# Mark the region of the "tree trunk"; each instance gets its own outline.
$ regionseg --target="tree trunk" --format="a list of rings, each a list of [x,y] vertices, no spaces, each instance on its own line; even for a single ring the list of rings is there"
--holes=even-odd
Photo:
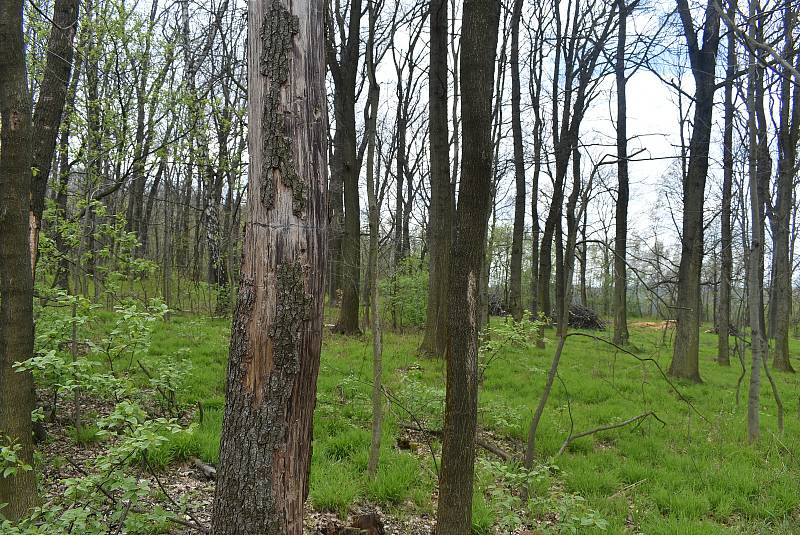
[[[511,106],[515,178],[516,188],[512,241],[510,273],[510,312],[516,320],[521,319],[524,308],[522,297],[522,248],[524,235],[526,200],[525,166],[521,118],[521,97],[519,55],[519,30],[523,4],[523,0],[514,0],[511,23],[511,43],[510,60],[512,87]]]
[[[81,69],[84,63],[82,54],[77,56],[67,92],[66,110],[62,123],[58,151],[58,184],[55,193],[55,202],[57,209],[57,226],[67,221],[67,193],[71,171],[71,162],[69,156],[69,140],[72,128],[72,118],[74,114],[78,82],[81,76]],[[55,234],[54,242],[59,255],[58,267],[53,286],[69,290],[69,277],[70,265],[67,254],[68,248],[62,229],[57,227]],[[81,30],[77,48],[81,49],[85,48],[87,33],[85,25]],[[88,0],[85,7],[88,11],[92,9],[93,2]]]
[[[400,76],[401,72],[398,70],[397,93],[398,102],[396,115],[397,140],[398,146],[396,158],[396,194],[395,198],[394,231],[393,242],[394,240],[394,256],[395,268],[398,268],[403,259],[403,232],[404,198],[405,159],[407,150],[406,143],[407,127],[407,123],[403,113],[404,107],[403,85]]]
[[[368,299],[371,311],[371,324],[373,343],[372,432],[367,471],[371,479],[376,477],[380,455],[383,416],[382,367],[382,337],[378,282],[378,257],[380,222],[380,207],[375,177],[375,150],[377,130],[377,115],[380,98],[380,87],[376,78],[375,49],[375,27],[377,15],[377,9],[373,0],[368,0],[369,20],[369,30],[366,55],[366,66],[369,82],[368,113],[366,120],[367,150],[367,181],[369,232],[369,250],[368,254],[369,290]]]
[[[615,224],[614,259],[614,327],[613,342],[618,345],[628,344],[629,336],[627,324],[627,276],[626,272],[627,224],[629,193],[627,127],[625,56],[627,7],[624,0],[617,0],[620,15],[615,63],[617,107],[617,135],[618,183]]]
[[[450,183],[449,145],[448,141],[447,80],[448,65],[447,56],[448,22],[447,0],[430,0],[430,30],[429,105],[430,169],[431,197],[429,213],[429,275],[427,311],[425,332],[420,352],[427,355],[440,357],[444,356],[447,342],[447,296],[450,265],[449,261],[452,242],[452,199]]]
[[[33,466],[33,452],[31,412],[34,408],[34,389],[32,375],[28,372],[18,373],[11,368],[15,362],[26,360],[32,356],[34,347],[33,306],[33,285],[29,231],[29,216],[32,159],[30,149],[33,139],[23,34],[23,0],[10,0],[0,3],[0,115],[0,207],[0,295],[0,434],[21,446],[20,460]],[[8,504],[2,510],[2,515],[13,521],[18,520],[37,503],[36,477],[33,471],[18,470],[15,475],[0,478],[0,503]]]
[[[464,146],[471,148],[463,153],[461,165],[461,183],[457,212],[457,230],[453,248],[449,300],[446,398],[437,522],[437,532],[441,535],[463,535],[471,531],[471,510],[473,489],[477,411],[478,296],[482,266],[485,256],[487,222],[492,176],[492,148],[490,135],[492,118],[492,96],[500,6],[497,0],[478,0],[464,3],[462,20],[461,91]]]
[[[137,74],[136,95],[136,122],[135,141],[132,168],[132,176],[129,199],[127,229],[134,232],[139,240],[141,245],[144,241],[141,230],[143,224],[144,196],[146,182],[145,165],[150,142],[150,133],[145,130],[147,126],[152,127],[152,121],[148,126],[146,110],[147,96],[146,89],[150,71],[151,59],[150,51],[152,43],[153,29],[158,7],[158,0],[153,0],[151,4],[149,23],[146,28],[144,50]],[[140,254],[146,254],[146,249],[138,248]]]
[[[541,102],[544,49],[544,29],[540,23],[535,35],[534,51],[531,55],[530,64],[530,92],[534,118],[533,141],[533,171],[531,193],[532,227],[531,260],[531,310],[532,318],[537,319],[540,311],[539,298],[539,248],[540,228],[538,202],[539,179],[541,172],[543,137],[544,125],[540,106]],[[543,347],[543,338],[537,337],[537,345]]]
[[[47,187],[60,124],[66,100],[74,52],[73,43],[77,27],[79,4],[77,0],[56,0],[48,43],[44,76],[39,89],[39,96],[33,118],[33,149],[32,168],[36,171],[32,174],[29,215],[31,267],[34,275],[38,258],[38,244]]]
[[[733,80],[737,68],[736,53],[736,41],[734,32],[729,32],[727,42],[727,68],[725,85],[724,106],[723,155],[723,176],[721,218],[721,255],[719,301],[717,320],[718,336],[718,351],[717,360],[720,365],[730,366],[730,348],[729,344],[732,272],[733,257],[732,253],[731,204],[732,195],[733,167],[733,124],[734,116],[733,93]],[[729,0],[728,16],[735,16],[737,0]]]
[[[335,136],[334,159],[339,168],[333,171],[340,173],[343,190],[344,214],[341,242],[341,260],[337,274],[341,282],[342,297],[339,316],[335,330],[342,334],[359,334],[360,254],[360,215],[359,186],[360,164],[357,154],[357,136],[355,120],[356,86],[360,40],[361,0],[353,0],[350,5],[346,42],[342,46],[342,56],[338,62],[330,39],[327,44],[327,56],[335,84],[334,106],[337,131]]]
[[[794,178],[796,169],[798,140],[800,140],[800,90],[797,86],[797,81],[788,69],[784,69],[781,80],[780,117],[778,136],[778,166],[777,193],[770,221],[772,226],[773,246],[773,260],[771,308],[771,324],[774,328],[775,347],[773,366],[776,370],[794,372],[789,356],[789,330],[792,312],[792,271],[790,238],[791,215],[793,200]],[[797,14],[791,2],[787,2],[784,8],[784,58],[795,57],[794,34]],[[800,58],[795,58],[795,65],[800,67]]]
[[[233,323],[216,495],[213,508],[212,531],[213,535],[301,535],[311,456],[312,420],[321,346],[327,213],[325,198],[326,176],[326,104],[322,1],[292,4],[293,13],[279,0],[250,2],[248,6],[249,148],[248,219],[244,242],[241,280]]]
[[[760,375],[762,363],[766,360],[768,347],[763,308],[764,304],[765,210],[766,195],[769,190],[771,167],[767,137],[767,122],[764,110],[764,81],[763,68],[757,64],[756,55],[751,49],[749,56],[749,68],[747,94],[749,158],[749,180],[751,211],[751,235],[747,275],[749,321],[751,332],[751,344],[752,362],[748,398],[747,425],[748,439],[751,443],[757,440],[760,434],[759,425],[761,407],[760,398]],[[750,0],[750,11],[749,35],[753,39],[757,38],[756,21],[756,1]],[[766,58],[759,57],[759,63]]]
[[[712,128],[715,81],[714,75],[719,37],[720,15],[714,5],[714,0],[709,0],[706,8],[702,42],[702,48],[698,42],[687,0],[677,0],[678,8],[682,21],[695,83],[695,106],[692,133],[689,148],[690,153],[687,172],[683,180],[683,203],[681,257],[679,266],[677,292],[677,324],[673,357],[669,369],[669,375],[701,383],[699,368],[699,341],[701,294],[700,278],[703,254],[703,215],[704,193],[709,161],[709,147]]]

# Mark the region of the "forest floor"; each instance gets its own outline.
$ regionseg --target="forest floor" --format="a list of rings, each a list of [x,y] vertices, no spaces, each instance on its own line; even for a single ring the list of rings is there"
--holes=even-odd
[[[715,363],[716,335],[701,334],[701,384],[669,382],[660,373],[670,365],[672,328],[654,328],[645,322],[631,327],[631,348],[644,362],[594,338],[575,336],[567,340],[557,379],[537,434],[538,463],[530,473],[500,456],[522,457],[531,414],[539,399],[555,345],[553,331],[546,331],[547,345],[541,349],[528,344],[497,343],[483,372],[480,391],[479,424],[481,441],[490,447],[479,448],[473,514],[474,533],[642,533],[647,534],[800,533],[800,375],[774,373],[786,410],[786,430],[779,436],[776,429],[776,405],[765,377],[762,385],[761,440],[754,446],[747,445],[745,424],[748,372],[737,395],[737,382],[743,369],[736,355],[730,368]],[[378,510],[388,534],[430,534],[435,511],[437,470],[444,399],[444,362],[417,357],[420,333],[386,333],[384,339],[384,379],[387,395],[380,467],[375,481],[367,477],[366,468],[370,439],[372,355],[370,338],[326,335],[318,384],[307,533],[335,533],[329,528],[365,511]],[[163,485],[168,494],[181,495],[200,522],[208,523],[214,483],[205,481],[190,461],[193,456],[213,465],[218,459],[230,322],[206,317],[178,315],[156,327],[144,366],[178,358],[192,363],[177,402],[191,409],[187,416],[196,426],[152,452],[151,462],[162,474],[152,486]],[[70,472],[71,460],[92,456],[103,443],[75,444],[63,429],[50,425],[51,438],[43,448],[47,492],[58,492],[58,480]],[[580,438],[558,453],[569,434],[616,423],[650,412],[654,414],[633,424]],[[524,504],[518,488],[527,480],[533,492]],[[794,355],[800,354],[800,341],[792,340]]]

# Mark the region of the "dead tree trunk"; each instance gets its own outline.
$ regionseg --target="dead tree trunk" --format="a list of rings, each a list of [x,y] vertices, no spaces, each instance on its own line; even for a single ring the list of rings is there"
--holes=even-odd
[[[291,4],[292,13],[281,0],[251,1],[248,7],[249,146],[248,221],[244,240],[241,280],[233,321],[217,488],[213,508],[212,531],[213,535],[301,535],[311,456],[312,420],[321,346],[327,213],[325,198],[326,179],[326,98],[322,0]]]

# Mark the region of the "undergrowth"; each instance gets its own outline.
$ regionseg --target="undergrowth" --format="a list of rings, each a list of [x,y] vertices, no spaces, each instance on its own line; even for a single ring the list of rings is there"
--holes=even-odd
[[[701,385],[665,380],[658,368],[667,369],[671,355],[671,332],[631,324],[631,347],[652,361],[641,362],[603,342],[583,337],[570,337],[537,437],[537,462],[529,472],[480,448],[476,467],[473,524],[475,534],[508,533],[523,526],[546,533],[778,533],[797,533],[800,525],[800,424],[793,410],[787,412],[785,433],[777,435],[774,402],[768,389],[762,389],[762,440],[747,446],[745,431],[746,402],[735,403],[740,366],[722,367],[715,363],[716,336],[707,332],[701,335]],[[112,413],[94,419],[87,413],[81,426],[70,431],[71,440],[89,447],[99,442],[112,446],[95,470],[113,467],[114,458],[158,473],[195,456],[212,465],[218,461],[230,327],[225,320],[174,314],[166,320],[164,307],[155,302],[144,315],[142,308],[120,306],[115,313],[94,311],[95,319],[80,328],[91,333],[87,359],[75,361],[63,347],[47,348],[44,340],[37,359],[29,363],[47,394],[67,408],[77,384],[83,395],[123,396]],[[378,474],[373,481],[366,474],[371,413],[371,341],[368,337],[325,336],[318,386],[309,499],[312,507],[344,516],[357,504],[372,503],[397,516],[434,515],[444,394],[444,361],[417,357],[420,334],[387,332],[384,338],[385,417]],[[542,389],[554,347],[551,330],[544,348],[534,347],[530,328],[493,318],[491,332],[482,340],[479,424],[482,434],[517,458],[523,454],[530,419]],[[157,532],[174,517],[172,512],[130,510],[124,524],[132,532]],[[557,454],[569,434],[619,422],[650,410],[657,415],[632,425],[590,435],[572,442],[561,455]],[[787,408],[800,397],[800,379],[780,372],[776,377]],[[116,475],[123,496],[157,492],[126,472]],[[53,325],[52,337],[72,326],[70,321]],[[77,515],[62,508],[39,515]],[[89,304],[77,303],[79,312],[89,317]],[[6,458],[13,458],[13,444],[4,445]],[[428,429],[430,433],[409,432],[408,427]],[[77,492],[90,483],[72,482]],[[524,498],[520,488],[531,489]],[[97,521],[89,515],[81,522]]]

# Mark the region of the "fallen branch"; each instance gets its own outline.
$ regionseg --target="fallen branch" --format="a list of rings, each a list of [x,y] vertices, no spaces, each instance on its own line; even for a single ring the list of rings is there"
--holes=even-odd
[[[127,516],[131,508],[132,502],[128,500],[126,502],[124,510],[118,523],[118,526],[116,530],[114,535],[120,535],[124,526]]]
[[[610,341],[591,334],[579,332],[569,332],[563,338],[568,338],[574,336],[589,338],[599,342],[604,343],[613,347],[617,350],[636,359],[640,362],[652,362],[657,369],[664,380],[682,401],[706,423],[711,422],[686,398],[669,378],[660,365],[655,359],[648,357],[642,357]]]
[[[496,455],[504,461],[508,461],[515,460],[515,456],[507,452],[501,448],[481,438],[476,436],[476,444],[486,450]],[[406,424],[400,424],[401,427],[408,430],[438,436],[443,435],[441,430],[423,428],[418,426]]]
[[[662,420],[652,411],[647,412],[620,422],[597,427],[577,434],[568,436],[555,456],[561,455],[571,443],[578,439],[600,432],[620,428],[633,423],[642,421],[648,417],[652,417],[664,425],[667,423]]]

